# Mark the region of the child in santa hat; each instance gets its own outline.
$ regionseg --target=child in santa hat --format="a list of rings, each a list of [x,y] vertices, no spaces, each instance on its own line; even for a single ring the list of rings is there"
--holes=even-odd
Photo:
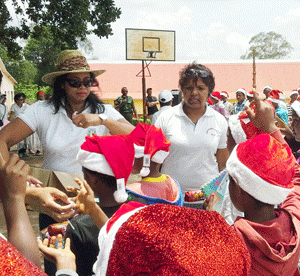
[[[156,127],[153,125],[150,126],[141,122],[129,135],[133,138],[135,150],[135,159],[132,174],[139,174],[142,176],[142,180],[138,182],[130,184],[126,187],[130,199],[134,199],[139,198],[139,201],[149,205],[149,204],[162,203],[173,204],[182,206],[183,200],[179,183],[168,175],[162,174],[160,170],[161,165],[168,155],[171,143],[167,140],[161,129]]]
[[[238,210],[244,212],[244,218],[238,217],[234,224],[233,228],[244,241],[251,255],[252,262],[250,275],[299,275],[297,266],[300,255],[300,168],[274,122],[274,113],[272,108],[268,103],[260,101],[256,93],[254,93],[256,113],[247,107],[248,116],[251,120],[263,133],[236,146],[228,159],[226,167],[230,176],[229,192],[232,202]],[[214,204],[212,198],[210,207]],[[274,209],[279,204],[280,208]]]
[[[233,107],[232,103],[231,103],[228,101],[229,97],[228,93],[225,91],[221,91],[221,93],[220,93],[222,101],[225,107],[225,109],[228,115],[230,115],[232,112]]]
[[[271,91],[269,95],[268,100],[271,101],[275,109],[275,112],[278,117],[287,124],[288,124],[288,112],[285,108],[280,105],[281,101],[280,98],[280,94],[282,94],[282,92],[278,90],[271,90]]]
[[[225,110],[225,105],[223,104],[220,92],[216,91],[215,91],[210,94],[210,98],[213,103],[212,108],[221,114],[227,119],[228,119],[228,115],[226,109]]]

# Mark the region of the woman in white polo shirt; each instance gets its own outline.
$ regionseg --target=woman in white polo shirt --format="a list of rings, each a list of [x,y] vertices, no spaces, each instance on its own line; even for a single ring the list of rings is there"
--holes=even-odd
[[[82,174],[82,169],[80,164],[76,161],[76,157],[81,145],[85,140],[86,136],[95,134],[99,136],[113,134],[128,134],[135,128],[125,120],[121,114],[114,109],[111,105],[105,104],[94,95],[91,91],[91,86],[95,81],[95,77],[105,72],[105,70],[90,70],[89,66],[85,58],[79,50],[65,50],[58,56],[57,63],[57,70],[44,76],[42,79],[46,84],[53,86],[53,93],[52,98],[48,101],[39,101],[33,104],[29,107],[6,127],[0,131],[0,149],[5,159],[8,159],[8,148],[21,141],[35,132],[38,134],[44,151],[44,161],[42,168],[54,171],[60,171],[78,174]],[[55,219],[64,220],[73,216],[74,212],[71,208],[62,212],[58,207],[56,214],[50,211],[55,208],[55,196],[51,197],[53,193],[62,196],[63,192],[51,190],[49,193],[47,188],[27,188],[26,194],[38,201],[38,205],[49,207],[45,213]],[[40,217],[40,228],[42,229],[48,225],[49,221],[44,217]],[[48,201],[46,205],[42,199],[46,194],[52,193],[47,198]],[[53,274],[48,270],[49,275]]]
[[[169,154],[162,166],[162,172],[171,176],[179,182],[183,191],[198,190],[207,182],[218,175],[219,171],[224,170],[229,154],[227,148],[227,130],[228,126],[225,117],[208,106],[206,102],[213,90],[215,85],[214,77],[210,69],[203,65],[195,63],[193,63],[184,67],[180,74],[179,85],[183,93],[184,101],[180,104],[166,111],[160,115],[155,125],[163,130],[168,140],[172,143]]]

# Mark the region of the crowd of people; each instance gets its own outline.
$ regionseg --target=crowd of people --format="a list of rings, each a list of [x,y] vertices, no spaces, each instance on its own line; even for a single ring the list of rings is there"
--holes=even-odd
[[[300,255],[300,168],[298,163],[300,144],[300,110],[299,91],[291,91],[291,102],[286,107],[280,99],[280,91],[267,86],[263,92],[267,97],[262,101],[256,91],[247,92],[242,87],[236,90],[237,103],[233,105],[228,101],[228,93],[214,91],[215,81],[213,73],[208,67],[194,62],[185,66],[179,73],[179,85],[184,101],[172,107],[172,91],[162,90],[157,99],[152,96],[152,89],[148,89],[145,103],[152,118],[152,125],[141,123],[135,127],[131,124],[133,114],[138,116],[133,102],[126,87],[121,89],[122,96],[115,101],[115,108],[101,101],[101,89],[96,77],[106,72],[101,69],[91,70],[84,56],[77,50],[65,50],[58,55],[56,71],[45,75],[42,80],[53,88],[52,98],[46,101],[40,100],[26,108],[0,130],[0,195],[3,205],[8,232],[8,241],[0,237],[2,251],[0,255],[1,269],[8,275],[55,275],[59,276],[92,275],[293,275],[299,275],[298,266]],[[75,180],[79,188],[69,187],[66,192],[50,187],[44,187],[40,181],[29,175],[29,166],[15,154],[11,155],[8,149],[34,134],[39,137],[44,153],[43,169],[83,175]],[[193,208],[183,200],[185,193],[199,189],[226,169],[229,180],[224,199],[224,213],[218,214],[214,208],[217,198],[213,195]],[[36,240],[26,212],[25,202],[40,213],[40,229],[48,229],[58,222],[67,222],[63,231]],[[15,114],[24,104],[25,96],[16,100]],[[139,174],[141,179],[132,183],[127,182],[131,174]],[[40,269],[40,254],[38,248],[43,253],[45,272]]]

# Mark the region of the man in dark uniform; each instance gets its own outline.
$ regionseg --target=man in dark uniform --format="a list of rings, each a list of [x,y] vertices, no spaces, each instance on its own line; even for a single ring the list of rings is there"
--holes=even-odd
[[[133,112],[138,120],[138,118],[137,113],[135,108],[133,98],[129,96],[127,96],[128,92],[128,89],[125,87],[124,86],[121,90],[122,96],[118,97],[115,102],[115,107],[128,122],[132,123]]]
[[[148,115],[153,115],[156,111],[157,113],[158,109],[156,105],[160,103],[159,102],[156,97],[152,96],[152,88],[148,88],[147,91],[146,104],[148,111]]]

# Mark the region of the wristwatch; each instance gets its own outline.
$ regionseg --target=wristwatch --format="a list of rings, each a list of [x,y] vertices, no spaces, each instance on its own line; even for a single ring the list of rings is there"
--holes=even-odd
[[[98,115],[100,116],[98,117],[102,120],[101,121],[102,126],[103,124],[108,118],[108,116],[106,114],[102,113]]]

